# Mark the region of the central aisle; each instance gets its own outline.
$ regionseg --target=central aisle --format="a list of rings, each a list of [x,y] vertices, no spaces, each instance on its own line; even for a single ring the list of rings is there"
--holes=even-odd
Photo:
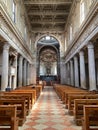
[[[69,116],[68,113],[67,109],[65,109],[65,106],[64,106],[59,98],[52,87],[50,87],[46,86],[41,94],[41,95],[33,107],[31,112],[23,126],[19,129],[22,130],[81,130],[81,127],[74,125],[73,116]]]

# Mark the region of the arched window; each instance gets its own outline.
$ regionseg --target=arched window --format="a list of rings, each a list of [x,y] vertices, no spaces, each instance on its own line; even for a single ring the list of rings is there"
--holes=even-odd
[[[70,24],[70,42],[72,39],[72,24]]]
[[[7,4],[7,0],[3,0],[4,3]]]
[[[94,1],[93,0],[89,0],[89,8],[91,6]]]
[[[67,49],[67,42],[65,37],[65,52]]]
[[[13,22],[17,23],[16,22],[16,4],[14,0],[13,1],[12,5],[13,3],[12,8],[12,18]]]
[[[84,0],[81,0],[80,5],[80,23],[81,25],[84,20],[85,16],[84,4]]]

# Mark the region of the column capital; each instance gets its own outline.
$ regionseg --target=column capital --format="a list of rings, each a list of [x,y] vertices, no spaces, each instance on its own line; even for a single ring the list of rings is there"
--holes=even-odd
[[[3,47],[4,50],[9,50],[10,46],[8,43],[5,43]]]
[[[74,56],[74,60],[77,60],[78,57],[76,56]]]
[[[80,56],[84,56],[84,51],[80,51],[79,54]]]
[[[27,63],[27,60],[25,59],[24,58],[24,62]]]
[[[27,61],[27,64],[30,65],[29,61]]]
[[[73,59],[72,60],[71,58],[70,63],[73,63]]]
[[[87,46],[88,49],[93,49],[94,47],[94,46],[92,42],[89,42]]]
[[[19,56],[19,59],[22,60],[23,60],[23,56]]]

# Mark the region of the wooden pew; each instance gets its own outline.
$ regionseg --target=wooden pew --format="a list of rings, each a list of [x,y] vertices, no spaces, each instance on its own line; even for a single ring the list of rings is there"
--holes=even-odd
[[[68,96],[68,110],[70,115],[73,115],[74,104],[74,100],[77,99],[98,99],[98,94],[95,94],[93,95],[89,93],[84,94],[86,93],[78,95],[80,94],[78,93],[77,95],[73,94],[72,96],[72,94]]]
[[[77,125],[82,125],[83,109],[83,106],[86,105],[98,105],[98,99],[75,99],[74,102],[74,118]]]
[[[26,119],[26,112],[25,101],[23,100],[7,99],[8,100],[4,99],[1,99],[0,101],[0,105],[16,105],[17,107],[17,114],[16,112],[17,116],[18,118],[19,116],[19,125],[21,126],[23,124]]]
[[[30,111],[31,107],[30,96],[24,95],[16,95],[18,94],[14,95],[10,93],[8,95],[6,94],[1,95],[0,98],[1,99],[7,99],[5,100],[11,99],[20,100],[24,100],[25,102],[27,113],[26,114],[28,115]]]
[[[17,110],[17,106],[11,105],[0,105],[0,130],[18,130],[18,120],[16,112]]]
[[[72,91],[70,92],[65,92],[65,104],[67,109],[68,107],[68,101],[70,96],[79,95],[81,96],[82,94],[83,96],[90,93],[87,91]]]
[[[19,96],[19,95],[23,96],[27,96],[30,97],[30,102],[32,106],[35,102],[34,92],[33,94],[33,92],[21,91],[12,91],[10,92],[2,92],[2,95],[15,95]]]
[[[56,84],[55,83],[54,88],[57,94],[63,102],[64,103],[66,104],[66,102],[68,98],[67,97],[69,93],[89,93],[87,92],[89,91],[78,88],[76,88],[71,86],[65,85]]]
[[[36,90],[24,90],[18,89],[20,90],[14,90],[9,93],[13,93],[16,94],[14,93],[18,94],[19,92],[20,95],[29,94],[31,95],[31,101],[32,105],[35,103],[37,98],[36,97]]]
[[[36,95],[36,99],[40,96],[40,92],[41,94],[43,87],[42,89],[42,85],[30,85],[26,86],[19,87],[15,90],[27,90],[25,91],[30,90],[36,91],[36,93],[34,94],[36,94],[35,97]]]
[[[82,125],[82,130],[98,130],[98,105],[84,105],[84,112],[83,110],[84,113]]]

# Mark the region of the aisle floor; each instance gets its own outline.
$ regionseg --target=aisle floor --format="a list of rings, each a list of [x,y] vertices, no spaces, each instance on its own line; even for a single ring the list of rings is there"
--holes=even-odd
[[[65,105],[63,104],[62,103],[58,96],[57,95],[54,90],[51,86],[46,86],[40,96],[36,103],[34,105],[31,111],[31,112],[27,118],[23,126],[18,129],[21,130],[82,130],[81,126],[77,126],[75,125],[73,116],[71,116],[68,114],[68,110],[66,108],[65,110]]]

